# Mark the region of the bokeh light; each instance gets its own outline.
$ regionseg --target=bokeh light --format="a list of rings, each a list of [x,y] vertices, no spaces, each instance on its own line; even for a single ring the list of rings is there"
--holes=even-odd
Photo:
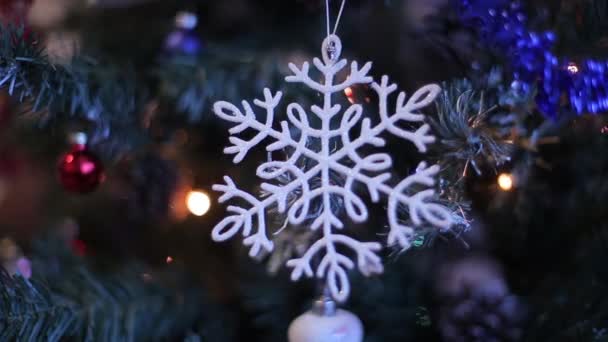
[[[512,175],[507,173],[503,173],[499,175],[498,180],[498,184],[502,191],[510,191],[513,187],[514,184]]]
[[[570,62],[567,67],[568,72],[573,75],[576,74],[578,74],[579,70],[579,68],[577,64],[573,62]]]
[[[204,192],[196,190],[191,190],[188,194],[186,198],[186,204],[189,210],[193,215],[198,216],[202,216],[206,214],[210,209],[211,203],[209,196]]]

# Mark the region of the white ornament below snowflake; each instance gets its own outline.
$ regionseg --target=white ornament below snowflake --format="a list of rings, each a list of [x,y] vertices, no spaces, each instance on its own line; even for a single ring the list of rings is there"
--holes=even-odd
[[[214,112],[221,118],[235,124],[229,131],[232,145],[224,149],[224,153],[235,155],[233,161],[238,164],[252,148],[268,138],[274,141],[265,148],[269,152],[285,150],[289,157],[282,161],[268,161],[258,167],[257,176],[264,180],[260,187],[269,195],[259,198],[238,188],[230,177],[224,177],[225,184],[214,185],[213,189],[222,193],[219,202],[237,199],[247,202],[246,206],[230,205],[227,209],[231,214],[214,227],[212,236],[215,241],[224,241],[241,232],[245,238],[243,243],[250,248],[250,256],[255,256],[263,249],[271,253],[274,245],[268,236],[265,211],[274,206],[282,213],[286,213],[290,224],[299,225],[308,219],[312,200],[321,200],[322,209],[309,227],[313,230],[321,230],[321,235],[300,258],[289,260],[287,266],[293,268],[291,277],[295,282],[303,276],[325,278],[332,297],[339,301],[345,301],[351,291],[347,271],[356,266],[365,275],[381,273],[383,269],[381,258],[376,253],[381,250],[381,244],[376,242],[361,242],[336,231],[344,228],[344,222],[331,209],[330,196],[341,196],[346,213],[353,222],[361,223],[368,219],[368,210],[363,200],[354,190],[357,184],[365,185],[373,202],[379,202],[381,193],[386,196],[389,228],[387,244],[397,244],[404,249],[409,248],[414,237],[414,227],[425,223],[445,230],[452,225],[451,213],[447,208],[432,202],[434,179],[440,167],[420,163],[415,173],[396,183],[390,184],[392,157],[385,153],[359,154],[363,147],[384,147],[385,141],[380,135],[387,132],[413,143],[421,153],[427,152],[427,146],[435,141],[435,137],[429,134],[430,127],[427,123],[412,131],[403,128],[400,124],[424,122],[424,116],[417,111],[433,102],[440,90],[438,85],[427,85],[418,90],[407,101],[404,91],[398,94],[394,112],[388,108],[389,96],[397,90],[397,85],[389,83],[387,75],[377,84],[368,74],[372,65],[370,61],[360,68],[357,62],[351,62],[349,75],[341,83],[334,83],[335,76],[348,65],[346,59],[339,60],[342,47],[340,39],[335,35],[329,35],[322,44],[323,61],[314,57],[313,64],[324,77],[323,81],[317,82],[309,77],[310,65],[307,61],[299,68],[293,64],[288,64],[293,75],[285,77],[287,82],[300,83],[323,95],[322,106],[312,105],[309,114],[299,103],[291,103],[286,107],[287,121],[280,121],[280,130],[274,127],[275,110],[279,105],[283,93],[264,89],[264,98],[254,100],[253,104],[265,111],[265,120],[259,121],[250,102],[242,101],[242,109],[223,100],[214,104]],[[368,118],[363,118],[363,106],[353,103],[342,113],[340,104],[332,104],[332,95],[341,93],[347,88],[358,84],[371,84],[379,99],[379,123],[374,123]],[[399,216],[399,206],[405,207],[413,226],[407,226]],[[313,161],[313,166],[305,171],[296,166],[299,160]],[[337,244],[354,251],[353,261],[337,249]],[[257,132],[253,138],[244,140],[236,136],[246,130]],[[344,178],[344,184],[332,184],[330,174],[341,174]],[[290,173],[292,181],[283,185],[276,182],[277,177]],[[309,115],[315,115],[321,123],[315,126],[309,122]],[[297,200],[288,206],[289,194],[297,194]],[[313,271],[312,259],[318,255],[320,262]],[[416,193],[410,188],[414,185],[427,188]],[[360,131],[359,137],[351,137],[352,130]],[[338,128],[332,128],[333,123],[339,123]]]
[[[290,325],[288,331],[288,338],[289,342],[361,342],[363,339],[363,327],[359,318],[350,312],[342,309],[337,309],[334,313],[329,315],[319,314],[311,310],[296,318]]]
[[[311,310],[296,318],[290,325],[288,329],[288,342],[362,342],[364,329],[361,320],[355,315],[345,310],[337,309],[337,304],[325,289],[323,294],[315,301]]]

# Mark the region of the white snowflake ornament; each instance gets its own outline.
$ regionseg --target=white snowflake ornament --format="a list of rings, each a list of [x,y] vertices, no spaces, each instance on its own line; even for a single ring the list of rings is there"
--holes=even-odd
[[[355,191],[355,186],[360,183],[366,187],[373,202],[378,202],[382,195],[386,196],[389,228],[388,244],[398,244],[404,249],[409,248],[414,235],[414,228],[404,224],[397,213],[400,206],[406,208],[413,226],[429,224],[442,229],[448,229],[452,223],[450,210],[432,201],[434,178],[440,168],[421,162],[415,173],[391,186],[392,157],[385,153],[361,154],[360,150],[366,146],[383,147],[386,143],[379,135],[388,132],[413,143],[422,154],[436,138],[429,134],[430,127],[427,123],[410,132],[399,124],[424,122],[424,116],[417,111],[431,103],[440,91],[438,85],[427,85],[418,90],[407,101],[404,91],[398,94],[394,111],[388,107],[389,97],[398,87],[389,83],[387,76],[383,76],[380,83],[375,83],[369,73],[372,65],[370,61],[360,68],[357,62],[351,62],[349,75],[341,83],[334,83],[336,75],[347,66],[347,60],[339,59],[342,47],[340,39],[334,34],[324,40],[322,47],[322,60],[314,57],[313,66],[325,77],[320,83],[309,76],[310,65],[307,61],[299,68],[293,64],[288,64],[293,75],[285,77],[287,82],[300,83],[323,95],[323,102],[306,110],[299,103],[289,103],[286,109],[287,121],[280,121],[280,129],[274,126],[275,111],[283,95],[264,88],[264,98],[254,100],[253,104],[265,112],[265,120],[259,120],[250,102],[242,101],[242,109],[223,100],[214,104],[214,112],[221,118],[236,124],[229,131],[232,145],[224,149],[225,154],[234,154],[234,162],[239,163],[252,148],[268,138],[274,141],[265,147],[268,152],[283,150],[288,151],[288,159],[281,161],[268,161],[259,166],[256,173],[263,181],[260,187],[269,195],[259,198],[238,188],[230,177],[224,177],[225,184],[214,185],[213,189],[222,193],[219,202],[237,199],[244,201],[245,206],[230,205],[227,209],[231,214],[214,227],[212,236],[215,241],[225,241],[240,232],[245,238],[243,244],[250,247],[250,256],[256,256],[261,250],[272,251],[273,243],[268,237],[266,211],[275,205],[280,213],[286,213],[290,224],[299,225],[309,218],[312,200],[321,200],[321,209],[310,226],[313,231],[320,230],[319,237],[300,258],[289,260],[286,265],[292,268],[291,278],[295,281],[303,276],[325,278],[332,297],[342,302],[349,296],[350,288],[347,270],[357,267],[365,276],[382,272],[384,267],[377,253],[382,248],[379,242],[362,242],[337,232],[344,228],[344,221],[331,210],[330,196],[342,198],[346,214],[354,222],[364,222],[368,217],[368,210],[363,200]],[[374,123],[368,118],[362,118],[363,108],[358,104],[351,104],[344,112],[339,104],[333,104],[331,97],[354,85],[370,84],[379,97],[379,123]],[[343,175],[344,184],[332,184],[329,173]],[[257,134],[251,139],[243,140],[237,135],[249,129]],[[312,166],[303,171],[296,166],[299,160],[312,161]],[[352,260],[337,249],[338,244],[353,251]],[[281,185],[275,179],[289,173],[291,181]],[[316,116],[320,124],[312,125],[309,120],[310,115]],[[289,194],[297,194],[297,199],[291,205],[288,199]],[[427,189],[416,193],[410,188],[423,186]],[[320,261],[313,271],[312,258]],[[358,136],[350,136],[355,129],[360,132]]]

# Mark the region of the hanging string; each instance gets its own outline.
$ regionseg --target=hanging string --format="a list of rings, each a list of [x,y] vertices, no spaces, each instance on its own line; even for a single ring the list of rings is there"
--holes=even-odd
[[[326,2],[325,8],[326,10],[326,22],[327,36],[331,35],[330,34],[330,13],[329,4],[329,0],[324,1]]]
[[[330,24],[331,20],[330,15],[330,0],[326,0],[326,22],[327,36],[329,36],[332,34],[336,34],[343,12],[345,5],[346,0],[342,0],[338,15],[333,29],[333,32],[330,31]]]

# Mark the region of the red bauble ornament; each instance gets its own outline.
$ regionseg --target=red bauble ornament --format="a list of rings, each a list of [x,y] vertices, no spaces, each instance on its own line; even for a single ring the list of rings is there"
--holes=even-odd
[[[84,241],[83,241],[79,239],[73,239],[71,243],[71,248],[75,255],[82,257],[86,256],[87,252],[87,246]]]
[[[94,191],[104,179],[104,173],[102,163],[93,153],[88,150],[84,144],[75,144],[71,151],[61,157],[58,167],[59,173],[59,179],[65,190],[76,193],[88,193]]]

